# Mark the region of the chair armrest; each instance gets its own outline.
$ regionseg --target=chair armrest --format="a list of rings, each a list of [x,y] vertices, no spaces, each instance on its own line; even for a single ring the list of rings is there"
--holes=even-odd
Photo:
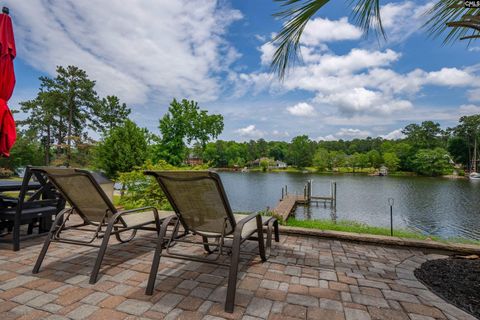
[[[144,211],[151,210],[155,213],[158,214],[158,211],[156,207],[151,206],[147,206],[147,207],[138,208],[126,210],[121,211],[117,212],[118,213],[113,216],[121,215],[130,214]]]
[[[137,208],[123,211],[118,212],[114,215],[111,218],[114,224],[121,216],[122,216],[145,211],[149,210],[153,211],[154,217],[158,225],[159,221],[159,217],[157,208],[152,206],[148,206],[148,207]]]
[[[241,238],[242,232],[242,231],[246,223],[256,218],[258,221],[259,217],[261,219],[261,217],[260,212],[255,212],[240,220],[236,225],[234,233],[234,237],[240,236]],[[260,219],[260,222],[261,224],[261,220]]]

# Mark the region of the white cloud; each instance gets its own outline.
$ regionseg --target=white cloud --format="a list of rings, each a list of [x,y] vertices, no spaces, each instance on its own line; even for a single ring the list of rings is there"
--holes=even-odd
[[[365,138],[369,136],[371,136],[371,134],[369,131],[357,129],[349,128],[342,128],[334,135],[337,137],[343,139],[344,139]]]
[[[337,106],[340,112],[348,114],[360,113],[365,112],[370,113],[374,113],[378,112],[384,114],[389,114],[395,112],[408,110],[412,108],[412,104],[408,101],[404,100],[398,100],[384,96],[381,92],[368,90],[364,88],[353,88],[352,90],[340,92],[328,95],[324,97],[317,97],[316,101],[321,102],[325,102]]]
[[[301,102],[294,105],[286,108],[287,112],[292,115],[297,116],[303,117],[307,117],[315,115],[315,110],[313,106],[309,104],[304,102]]]
[[[467,115],[480,114],[480,106],[475,105],[471,104],[467,104],[469,105],[461,105],[459,108],[459,110],[462,115]]]
[[[333,141],[338,140],[335,136],[330,134],[330,135],[325,136],[321,136],[317,137],[316,141]]]
[[[364,130],[357,129],[351,128],[341,128],[339,131],[332,135],[332,134],[325,136],[320,136],[315,140],[320,141],[333,141],[342,139],[343,140],[351,140],[357,138],[362,139],[367,137],[372,136],[371,132]]]
[[[327,18],[316,18],[309,21],[305,27],[301,40],[302,44],[310,46],[317,46],[326,42],[346,40],[355,40],[361,38],[362,32],[359,28],[349,23],[347,17],[343,17],[338,20],[330,20]]]
[[[53,75],[57,65],[75,65],[85,70],[91,78],[97,80],[97,89],[101,95],[115,94],[128,103],[144,103],[148,100],[161,101],[169,100],[173,97],[184,98],[194,98],[200,101],[211,101],[218,97],[222,89],[222,83],[217,75],[227,70],[238,54],[224,38],[228,25],[242,17],[239,11],[230,9],[217,0],[207,0],[196,2],[193,8],[187,0],[145,2],[138,0],[129,1],[127,6],[124,2],[109,1],[97,2],[92,6],[92,1],[82,0],[55,0],[49,1],[34,0],[30,1],[9,1],[8,5],[15,14],[15,30],[19,56],[35,68]]]
[[[473,52],[480,52],[480,47],[478,46],[473,46],[475,47],[470,47],[469,46],[468,51]]]
[[[476,89],[470,90],[467,92],[468,99],[471,101],[480,101],[480,88]]]
[[[476,84],[475,82],[479,80],[464,70],[460,70],[456,68],[442,68],[441,70],[427,73],[426,79],[426,83],[444,86],[467,86]]]
[[[421,4],[410,1],[404,1],[402,2],[392,2],[385,5],[381,6],[381,12],[382,24],[386,32],[388,44],[404,41],[413,34],[419,31],[422,25],[426,22],[427,16],[424,15],[433,5],[432,1],[425,4]]]
[[[271,62],[273,58],[276,48],[271,42],[266,42],[259,48],[258,49],[261,53],[261,57],[260,57],[262,66],[263,65],[269,65]]]
[[[257,139],[262,138],[265,134],[266,133],[262,131],[258,129],[257,129],[255,125],[249,125],[246,127],[235,130],[235,134],[236,133],[242,137],[245,138]]]
[[[392,131],[387,134],[380,136],[384,139],[389,140],[395,140],[404,138],[405,136],[402,132],[403,129],[397,129]]]

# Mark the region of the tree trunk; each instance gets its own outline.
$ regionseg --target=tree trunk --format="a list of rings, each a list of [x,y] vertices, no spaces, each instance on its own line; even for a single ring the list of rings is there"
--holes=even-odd
[[[50,155],[49,155],[51,139],[51,129],[49,125],[47,128],[47,140],[45,144],[45,166],[48,166],[50,163]]]
[[[68,123],[67,150],[67,159],[66,166],[68,167],[70,166],[71,156],[71,145],[72,125],[73,120],[74,102],[74,98],[72,97],[70,101],[69,108]]]

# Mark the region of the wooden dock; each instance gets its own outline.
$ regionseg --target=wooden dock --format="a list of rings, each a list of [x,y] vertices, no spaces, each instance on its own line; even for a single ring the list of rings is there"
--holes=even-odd
[[[282,196],[277,206],[272,210],[274,214],[286,222],[290,215],[294,210],[297,204],[307,205],[311,203],[315,203],[318,205],[319,202],[323,202],[325,206],[329,203],[332,208],[336,208],[336,195],[337,193],[336,182],[331,181],[331,194],[328,196],[312,196],[312,180],[309,180],[305,186],[303,191],[303,195],[292,194],[288,194],[288,186],[282,187]]]
[[[303,204],[307,203],[307,199],[302,195],[302,196],[287,194],[289,195],[285,195],[283,199],[281,199],[277,206],[273,209],[273,213],[284,221],[286,221],[288,218],[291,212],[293,211],[297,204],[301,203]]]

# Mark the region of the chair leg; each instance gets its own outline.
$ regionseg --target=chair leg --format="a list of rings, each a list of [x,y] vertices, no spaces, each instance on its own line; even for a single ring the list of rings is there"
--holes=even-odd
[[[257,225],[258,244],[259,248],[259,253],[261,258],[263,262],[267,260],[267,258],[265,252],[265,245],[263,233],[263,227],[262,220],[260,215],[257,215],[256,219]]]
[[[13,250],[15,251],[19,251],[20,249],[20,223],[14,222],[12,238],[13,242]]]
[[[52,225],[50,231],[46,237],[45,240],[44,244],[35,264],[34,268],[32,272],[33,274],[37,274],[38,273],[45,256],[48,249],[51,241],[56,231],[58,231],[55,229],[61,225],[61,221],[63,221],[63,217],[68,211],[69,210],[65,210],[60,213],[57,216],[54,223]]]
[[[92,284],[96,283],[101,264],[106,251],[113,226],[115,222],[115,220],[111,219],[106,229],[105,233],[103,237],[102,243],[99,250],[95,264],[90,277],[89,283]]]
[[[173,218],[176,218],[173,216],[165,219],[162,223],[157,243],[156,250],[155,250],[151,268],[147,285],[146,290],[146,295],[152,295],[155,286],[155,282],[158,270],[160,259],[164,244],[165,237],[167,230],[168,226]]]
[[[241,234],[235,233],[232,248],[231,264],[230,266],[228,282],[227,293],[225,304],[225,311],[229,313],[233,313],[234,307],[235,298],[236,290],[237,277],[240,254],[240,246]]]
[[[276,218],[273,225],[274,227],[275,242],[279,242],[280,241],[279,236],[279,223],[277,219]]]
[[[53,234],[54,230],[52,230],[47,236],[45,239],[45,241],[40,253],[35,264],[34,268],[32,272],[33,274],[37,274],[38,273],[45,256],[49,247]]]
[[[212,254],[213,252],[210,248],[210,246],[208,244],[208,238],[204,236],[202,236],[202,240],[204,243],[203,248],[204,246],[204,250],[209,254]]]

